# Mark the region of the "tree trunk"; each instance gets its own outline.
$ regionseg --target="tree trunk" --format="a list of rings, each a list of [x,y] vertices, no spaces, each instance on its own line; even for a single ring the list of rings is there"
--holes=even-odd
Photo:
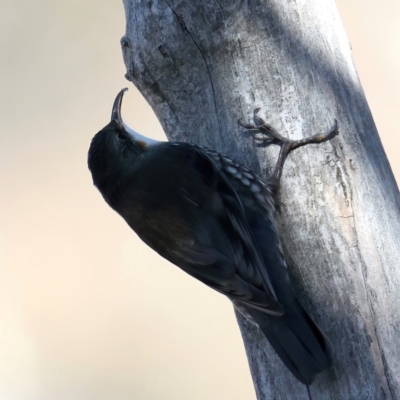
[[[328,143],[301,148],[290,155],[283,173],[281,191],[281,212],[277,215],[282,240],[298,295],[302,303],[331,340],[335,349],[334,368],[321,374],[309,388],[297,381],[284,366],[259,330],[237,315],[248,357],[258,399],[400,399],[400,247],[400,200],[397,186],[384,152],[352,61],[350,48],[333,0],[228,0],[124,0],[127,24],[126,34],[121,41],[128,79],[134,83],[151,105],[170,140],[193,142],[224,153],[251,168],[265,178],[277,158],[276,146],[260,147],[237,123],[238,117],[250,121],[254,107],[261,107],[261,115],[283,135],[296,139],[327,130],[337,118],[341,134]]]

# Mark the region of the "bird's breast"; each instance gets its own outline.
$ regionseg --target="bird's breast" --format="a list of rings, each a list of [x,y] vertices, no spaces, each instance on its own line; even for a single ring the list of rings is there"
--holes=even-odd
[[[160,174],[160,176],[143,184],[140,183],[140,179],[131,181],[126,192],[120,197],[123,199],[117,208],[117,210],[139,237],[159,253],[161,249],[174,250],[181,242],[188,240],[192,237],[199,218],[199,201],[191,196],[191,187],[186,187],[177,174],[168,178]],[[165,182],[169,180],[168,184]]]

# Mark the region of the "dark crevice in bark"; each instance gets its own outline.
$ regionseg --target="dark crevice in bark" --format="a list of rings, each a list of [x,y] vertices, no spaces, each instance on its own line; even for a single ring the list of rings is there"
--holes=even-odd
[[[214,85],[209,67],[205,57],[201,49],[191,33],[188,29],[183,19],[173,8],[168,0],[166,0],[166,2],[168,6],[176,17],[183,30],[189,35],[194,44],[198,50],[202,58],[205,65],[210,82],[213,95],[213,99],[215,111],[216,118],[220,137],[222,138],[222,133],[219,121],[216,98],[215,93]]]
[[[382,368],[387,387],[381,387],[385,394],[385,398],[388,398],[389,394],[391,399],[395,399],[392,390],[390,386],[390,381],[387,370],[384,353],[382,349],[377,330],[375,314],[372,303],[370,290],[368,289],[367,282],[367,278],[366,265],[360,250],[359,245],[358,232],[356,224],[356,220],[354,217],[354,211],[352,216],[348,216],[353,218],[354,223],[355,239],[355,243],[353,247],[357,247],[358,257],[361,263],[361,270],[363,278],[363,285],[367,299],[370,316],[372,322],[373,330],[373,339],[378,347],[382,365],[381,364]],[[346,188],[348,185],[349,191],[349,198],[351,209],[354,210],[353,205],[353,195],[351,186],[346,183],[350,181],[350,178],[347,169],[345,168],[345,164],[342,164],[342,171],[345,176],[345,181],[341,175],[340,183],[347,199],[347,192]],[[337,158],[339,155],[334,148]]]
[[[382,359],[384,370],[384,371],[388,386],[388,389],[390,393],[392,399],[395,400],[396,398],[394,392],[394,391],[391,385],[391,381],[388,376],[388,367],[385,355],[381,348],[381,346],[379,341],[378,339],[378,344]],[[374,321],[374,328],[376,332],[376,325]],[[383,387],[382,389],[384,391],[385,391]]]
[[[355,229],[356,235],[357,244],[356,245],[360,261],[361,261],[361,267],[363,279],[363,284],[368,303],[369,313],[370,313],[373,330],[371,333],[373,336],[372,340],[376,343],[377,347],[378,347],[383,375],[385,382],[381,382],[381,388],[385,395],[385,399],[388,399],[390,394],[390,399],[394,400],[395,398],[391,387],[386,364],[385,356],[380,342],[379,337],[377,330],[375,314],[372,303],[370,291],[367,286],[367,278],[366,265],[358,245],[358,238],[357,229]]]

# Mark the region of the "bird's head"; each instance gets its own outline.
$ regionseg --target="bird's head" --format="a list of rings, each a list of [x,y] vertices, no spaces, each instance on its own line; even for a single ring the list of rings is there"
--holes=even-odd
[[[112,111],[110,123],[107,125],[93,137],[88,154],[88,165],[91,172],[94,184],[104,194],[104,190],[115,184],[117,180],[134,170],[137,165],[139,157],[145,152],[147,148],[160,142],[144,137],[128,126],[123,120],[121,114],[121,108],[123,96],[127,88],[120,90],[115,100]]]

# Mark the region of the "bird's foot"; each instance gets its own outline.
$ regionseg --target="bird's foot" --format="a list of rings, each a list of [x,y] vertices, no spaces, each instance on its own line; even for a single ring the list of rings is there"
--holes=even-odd
[[[272,176],[275,179],[279,182],[286,157],[291,151],[302,146],[313,143],[318,144],[330,140],[337,135],[339,132],[338,124],[336,119],[330,130],[324,133],[318,134],[299,140],[292,140],[284,137],[277,132],[276,129],[267,123],[260,117],[258,115],[260,108],[255,108],[253,116],[254,124],[245,124],[241,118],[238,123],[249,131],[256,131],[266,136],[261,138],[256,137],[256,139],[268,145],[273,143],[279,145],[281,149],[276,167]]]
[[[289,144],[289,152],[299,147],[313,143],[321,143],[329,140],[336,136],[339,132],[337,120],[334,123],[328,132],[318,134],[299,140],[292,140],[284,137],[278,133],[276,129],[266,122],[260,117],[258,115],[260,108],[255,108],[253,118],[255,124],[246,123],[241,119],[239,119],[238,123],[249,131],[256,131],[266,136],[267,137],[256,137],[256,140],[270,144],[274,143],[281,146],[285,144]]]
[[[290,140],[285,138],[278,133],[275,128],[274,128],[263,120],[262,118],[257,115],[261,108],[256,108],[253,113],[254,124],[248,123],[243,122],[243,118],[238,120],[239,125],[247,129],[247,131],[254,133],[262,133],[266,137],[254,137],[259,141],[269,144],[275,143],[280,145]]]

